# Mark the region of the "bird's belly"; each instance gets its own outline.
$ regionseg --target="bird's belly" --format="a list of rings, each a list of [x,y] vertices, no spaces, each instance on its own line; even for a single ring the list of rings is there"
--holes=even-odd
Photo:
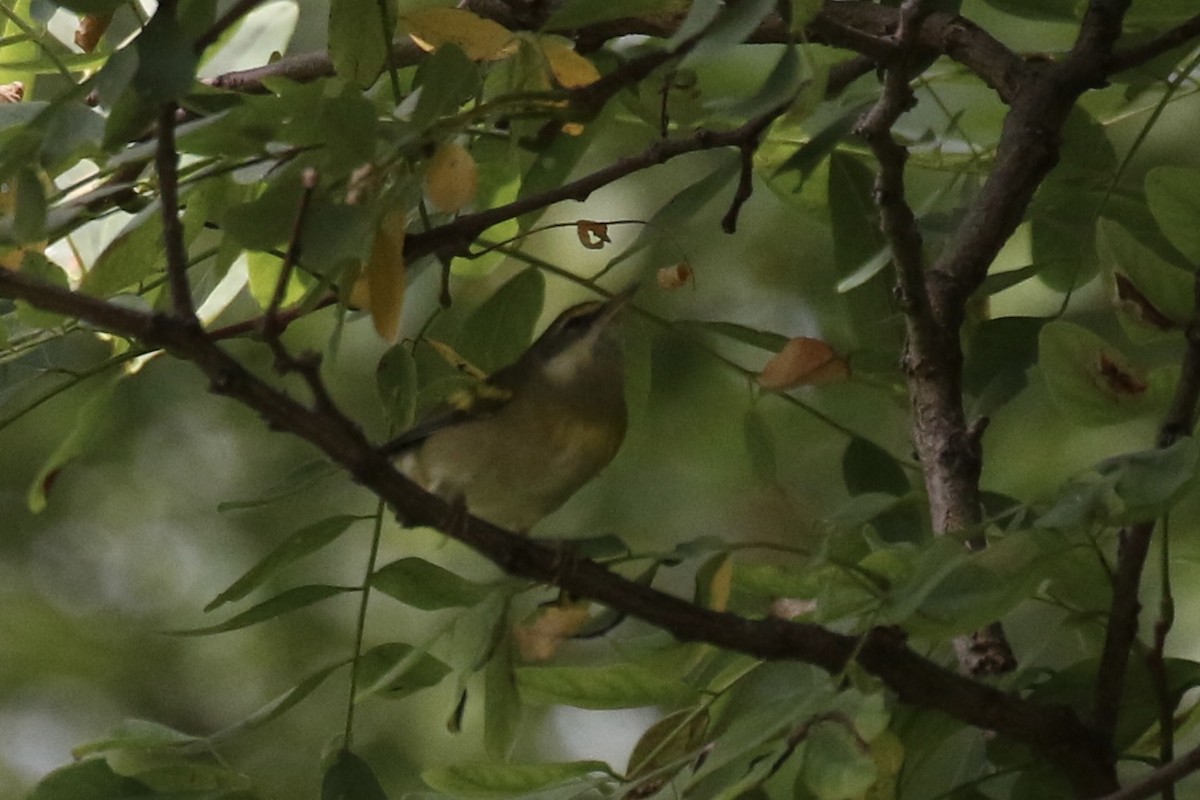
[[[602,426],[582,425],[575,421],[569,425],[524,425],[520,435],[491,436],[492,427],[467,423],[444,432],[399,464],[401,470],[429,490],[448,500],[463,499],[472,514],[509,529],[524,531],[558,507],[611,460],[620,442],[620,436]]]

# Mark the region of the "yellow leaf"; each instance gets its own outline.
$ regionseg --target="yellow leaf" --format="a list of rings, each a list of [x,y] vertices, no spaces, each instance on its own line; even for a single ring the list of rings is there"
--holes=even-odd
[[[451,142],[440,145],[427,166],[424,179],[424,188],[427,199],[436,210],[447,213],[455,213],[474,200],[478,187],[478,168],[469,151],[461,145]]]
[[[539,43],[556,82],[564,88],[571,89],[586,86],[597,81],[602,76],[592,62],[566,45],[558,41],[543,39]]]
[[[516,626],[512,633],[523,662],[539,662],[548,660],[554,656],[564,641],[578,633],[591,620],[587,603],[565,603],[540,607],[533,618]]]
[[[406,284],[406,271],[403,252],[407,214],[403,211],[396,211],[384,218],[376,232],[370,257],[351,292],[350,303],[355,306],[368,308],[377,333],[387,342],[395,342],[399,335],[399,327]]]
[[[490,61],[499,60],[515,53],[518,47],[518,42],[513,33],[496,22],[485,19],[469,11],[453,8],[430,8],[407,15],[402,18],[410,36],[417,45],[430,52],[445,44],[452,43],[460,47],[472,61]]]

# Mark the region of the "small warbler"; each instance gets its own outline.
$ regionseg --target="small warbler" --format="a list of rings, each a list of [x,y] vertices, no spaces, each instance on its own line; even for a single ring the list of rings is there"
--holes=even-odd
[[[512,531],[525,532],[567,500],[611,461],[625,438],[627,415],[624,393],[624,363],[616,319],[635,291],[635,285],[604,302],[586,302],[564,310],[516,362],[497,371],[477,386],[456,393],[409,430],[384,446],[385,452],[398,455],[397,467],[408,477],[449,502],[463,501],[469,513]]]

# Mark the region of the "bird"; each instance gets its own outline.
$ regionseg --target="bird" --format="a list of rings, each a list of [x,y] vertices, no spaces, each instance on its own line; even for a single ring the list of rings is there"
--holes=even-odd
[[[624,361],[618,321],[637,288],[636,284],[604,301],[582,302],[563,311],[515,362],[494,372],[479,384],[455,393],[408,430],[383,446],[384,452],[395,457],[400,472],[430,492],[451,503],[462,503],[469,514],[508,530],[523,534],[560,506],[611,462],[624,440],[627,426]]]

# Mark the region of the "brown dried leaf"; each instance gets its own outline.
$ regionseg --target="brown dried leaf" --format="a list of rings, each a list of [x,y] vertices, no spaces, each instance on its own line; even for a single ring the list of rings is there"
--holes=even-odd
[[[1149,387],[1145,380],[1131,372],[1127,367],[1101,353],[1099,355],[1098,374],[1107,389],[1113,393],[1119,395],[1137,396],[1147,391]]]
[[[602,222],[587,220],[580,220],[575,224],[578,238],[583,247],[592,250],[603,249],[606,244],[610,244],[612,240],[608,234],[608,225]]]
[[[93,52],[112,21],[113,13],[105,14],[88,14],[81,17],[79,25],[74,34],[74,43],[87,54]]]
[[[513,33],[498,23],[481,17],[467,10],[452,8],[429,8],[402,17],[409,35],[418,46],[428,51],[434,50],[444,44],[452,43],[460,47],[472,61],[492,61],[506,58],[517,51],[519,42]]]
[[[532,619],[521,623],[514,628],[514,640],[522,660],[528,663],[546,661],[555,655],[563,642],[575,635],[586,626],[590,619],[587,603],[561,603],[539,608]]]
[[[446,213],[455,213],[474,200],[478,187],[478,167],[469,151],[461,145],[453,142],[445,142],[437,149],[425,170],[424,191],[429,203],[437,210]]]
[[[694,271],[688,262],[684,261],[671,266],[660,268],[657,272],[656,277],[659,288],[670,291],[680,288],[694,281]]]
[[[825,385],[846,380],[850,373],[848,362],[840,356],[826,343],[820,340],[807,337],[799,337],[790,340],[766,365],[756,379],[761,387],[768,391],[783,391],[803,385]]]
[[[1150,301],[1133,283],[1129,278],[1120,273],[1115,273],[1116,290],[1119,302],[1137,319],[1158,330],[1167,331],[1180,327]]]

